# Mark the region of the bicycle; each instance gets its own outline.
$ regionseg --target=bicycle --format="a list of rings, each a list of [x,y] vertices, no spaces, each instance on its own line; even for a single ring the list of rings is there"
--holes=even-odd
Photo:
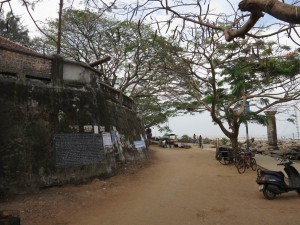
[[[239,154],[237,152],[230,148],[221,147],[218,152],[216,156],[216,158],[221,164],[226,165],[232,164],[236,165],[236,162],[237,164],[239,158]]]
[[[255,158],[253,158],[253,153],[249,151],[242,151],[240,154],[239,158],[236,164],[236,167],[238,171],[240,174],[245,172],[246,168],[248,169],[251,168],[254,172],[257,168],[257,166]]]
[[[218,151],[218,153],[216,157],[216,158],[221,164],[226,165],[233,163],[233,157],[232,150],[227,148],[221,147]]]

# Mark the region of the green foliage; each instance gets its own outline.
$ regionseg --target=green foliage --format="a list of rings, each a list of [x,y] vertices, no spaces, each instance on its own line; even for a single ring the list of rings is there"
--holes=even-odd
[[[257,123],[263,125],[267,124],[266,117],[263,112],[271,107],[276,107],[276,105],[283,104],[294,99],[299,99],[299,80],[300,59],[298,50],[286,52],[291,49],[286,46],[282,48],[273,42],[268,42],[264,40],[258,40],[250,42],[246,39],[232,43],[227,43],[220,41],[219,36],[212,32],[207,31],[209,35],[201,34],[205,40],[199,39],[197,45],[190,45],[189,52],[194,60],[190,65],[192,77],[187,85],[188,92],[192,98],[184,104],[188,105],[192,103],[196,100],[198,104],[198,108],[206,109],[212,117],[213,122],[217,124],[231,141],[233,147],[237,147],[237,141],[240,125],[247,122],[252,123]],[[245,113],[245,104],[247,100],[251,105],[250,112]]]
[[[293,114],[292,115],[291,114],[289,118],[287,118],[287,121],[293,124],[296,124],[297,119],[296,121],[296,116],[297,115]]]
[[[212,140],[206,137],[203,139],[203,144],[209,144],[213,141]]]
[[[157,34],[149,25],[141,24],[126,20],[121,21],[114,18],[109,18],[104,14],[100,14],[87,10],[75,10],[69,9],[64,11],[63,17],[62,44],[61,52],[66,58],[78,61],[89,63],[93,62],[105,56],[111,56],[112,59],[104,64],[100,65],[96,68],[102,73],[101,81],[115,88],[120,90],[125,94],[133,98],[141,115],[144,119],[146,125],[151,126],[165,122],[167,118],[175,113],[174,107],[169,99],[174,97],[174,93],[178,90],[171,86],[181,83],[181,75],[185,73],[187,67],[180,65],[180,59],[173,57],[183,50],[163,36]],[[46,38],[34,39],[35,49],[42,53],[51,54],[56,53],[56,43],[52,40]],[[49,22],[44,29],[49,36],[56,37],[57,19]]]
[[[7,13],[5,18],[0,12],[0,36],[4,37],[12,41],[19,43],[23,45],[29,45],[29,41],[30,41],[28,33],[30,32],[22,25],[20,17],[17,17],[10,12],[8,13]]]
[[[168,103],[163,104],[165,103],[160,102],[159,98],[154,96],[150,96],[152,97],[142,98],[137,98],[135,102],[138,108],[139,113],[142,115],[144,124],[146,127],[150,127],[167,122],[168,118],[169,117],[170,117],[173,112],[173,111],[169,109],[167,105]]]
[[[162,132],[166,133],[163,135],[167,135],[167,134],[172,132],[172,131],[168,125],[163,125],[165,126],[159,126],[159,130],[162,134]]]
[[[224,137],[220,140],[221,145],[226,145],[229,141],[229,139]]]
[[[186,135],[182,135],[181,139],[179,140],[182,142],[187,143],[191,143],[192,142],[192,138],[190,136]]]
[[[259,98],[259,101],[261,105],[268,105],[270,102],[271,101],[267,98]]]
[[[249,112],[245,113],[240,116],[239,119],[239,123],[244,123],[248,122],[262,125],[266,126],[267,124],[267,120],[265,115],[254,113],[256,112]]]

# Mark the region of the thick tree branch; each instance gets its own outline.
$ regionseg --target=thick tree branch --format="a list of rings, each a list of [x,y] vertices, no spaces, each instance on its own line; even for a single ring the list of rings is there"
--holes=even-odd
[[[230,42],[231,41],[235,38],[238,37],[244,38],[245,36],[253,27],[260,18],[263,17],[263,13],[260,11],[254,11],[250,13],[252,14],[251,15],[247,22],[240,28],[238,29],[225,29],[224,32],[225,37],[226,41]]]
[[[277,0],[243,0],[239,3],[239,7],[241,11],[246,11],[251,12],[259,10],[268,14],[280,20],[288,23],[299,24],[300,24],[300,6],[295,6],[288,4],[283,3]]]

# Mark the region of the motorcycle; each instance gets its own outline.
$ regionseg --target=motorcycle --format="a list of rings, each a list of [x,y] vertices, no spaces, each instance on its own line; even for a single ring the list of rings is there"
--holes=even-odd
[[[292,166],[293,162],[291,160],[287,159],[283,159],[278,165],[284,166],[284,170],[286,173],[288,177],[288,185],[285,181],[285,177],[283,172],[279,171],[271,171],[258,169],[257,172],[257,177],[256,182],[259,186],[259,190],[263,192],[264,197],[269,200],[271,200],[275,199],[277,195],[291,191],[296,191],[300,196],[300,175],[298,171]]]

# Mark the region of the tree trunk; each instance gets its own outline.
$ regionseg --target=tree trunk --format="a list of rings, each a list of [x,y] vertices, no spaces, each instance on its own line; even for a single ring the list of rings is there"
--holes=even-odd
[[[231,144],[231,145],[234,151],[238,151],[239,148],[238,143],[238,137],[232,137],[230,138]]]

